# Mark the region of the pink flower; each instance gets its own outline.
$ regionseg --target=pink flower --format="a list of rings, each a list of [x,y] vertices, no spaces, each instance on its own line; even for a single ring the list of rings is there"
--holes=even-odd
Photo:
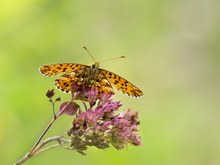
[[[86,154],[83,152],[90,146],[94,146],[101,149],[106,149],[111,145],[118,149],[123,149],[128,144],[130,144],[138,146],[142,145],[140,137],[138,134],[138,127],[139,123],[138,118],[138,112],[133,112],[129,109],[122,113],[119,112],[119,108],[123,105],[119,101],[115,101],[111,99],[112,94],[101,94],[96,90],[91,88],[79,86],[74,86],[72,97],[88,102],[90,106],[88,109],[85,104],[85,111],[81,111],[77,110],[80,108],[74,101],[68,109],[63,113],[71,115],[76,114],[76,116],[73,121],[72,128],[69,130],[68,135],[71,136],[71,144],[70,148],[77,151],[82,154]]]

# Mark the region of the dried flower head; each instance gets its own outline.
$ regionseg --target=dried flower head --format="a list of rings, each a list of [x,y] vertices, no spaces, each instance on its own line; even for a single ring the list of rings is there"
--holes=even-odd
[[[48,90],[46,94],[46,95],[48,98],[52,98],[54,95],[55,93],[53,88],[52,90]]]

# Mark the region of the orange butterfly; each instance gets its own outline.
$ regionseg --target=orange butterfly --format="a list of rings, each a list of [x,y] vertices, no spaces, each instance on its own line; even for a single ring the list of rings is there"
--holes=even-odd
[[[96,62],[91,66],[80,64],[71,63],[51,64],[40,67],[40,72],[45,76],[55,76],[59,74],[65,73],[59,78],[55,80],[55,86],[62,91],[65,92],[69,93],[71,90],[71,86],[74,84],[81,85],[82,83],[88,85],[89,87],[93,87],[99,90],[100,93],[114,93],[113,90],[112,85],[114,85],[118,90],[123,92],[123,93],[128,95],[131,96],[139,97],[143,95],[143,92],[137,87],[125,79],[114,73],[103,69],[99,68],[100,62]]]

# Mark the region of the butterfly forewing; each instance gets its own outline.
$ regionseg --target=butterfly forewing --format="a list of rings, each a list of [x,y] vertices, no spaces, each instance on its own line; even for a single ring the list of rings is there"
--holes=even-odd
[[[143,95],[143,92],[138,88],[134,85],[125,79],[112,72],[102,69],[99,69],[99,72],[105,76],[110,82],[111,83],[119,90],[126,94],[129,94],[127,95],[132,96],[139,97]]]
[[[85,68],[89,68],[89,66],[80,64],[68,63],[64,63],[60,64],[54,64],[46,65],[39,68],[41,69],[39,69],[41,73],[45,76],[55,76],[62,73],[67,72],[71,72],[81,69]]]

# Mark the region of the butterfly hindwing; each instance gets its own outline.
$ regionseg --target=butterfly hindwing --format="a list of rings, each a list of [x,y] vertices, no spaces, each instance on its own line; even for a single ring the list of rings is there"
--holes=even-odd
[[[76,71],[77,72],[73,72],[67,73],[63,75],[59,78],[55,80],[55,86],[60,90],[63,92],[69,93],[71,92],[71,88],[73,84],[78,85],[80,85],[85,84],[86,78],[84,72],[80,72]],[[93,81],[88,84],[88,88],[89,87],[93,88],[99,91],[99,95],[100,94],[106,93],[105,94],[109,93],[114,94],[114,92],[110,83],[105,79],[99,77],[99,78],[94,79]]]
[[[78,78],[76,77],[76,73],[74,72],[69,72],[71,73],[67,73],[63,75],[59,78],[55,80],[55,86],[60,90],[63,92],[70,93],[71,89],[71,86],[78,81],[79,82]]]
[[[107,94],[114,94],[114,92],[110,83],[105,79],[99,79],[101,80],[96,80],[92,85],[91,87],[93,88],[93,87],[97,89],[98,90],[100,94],[104,94],[102,93]]]

